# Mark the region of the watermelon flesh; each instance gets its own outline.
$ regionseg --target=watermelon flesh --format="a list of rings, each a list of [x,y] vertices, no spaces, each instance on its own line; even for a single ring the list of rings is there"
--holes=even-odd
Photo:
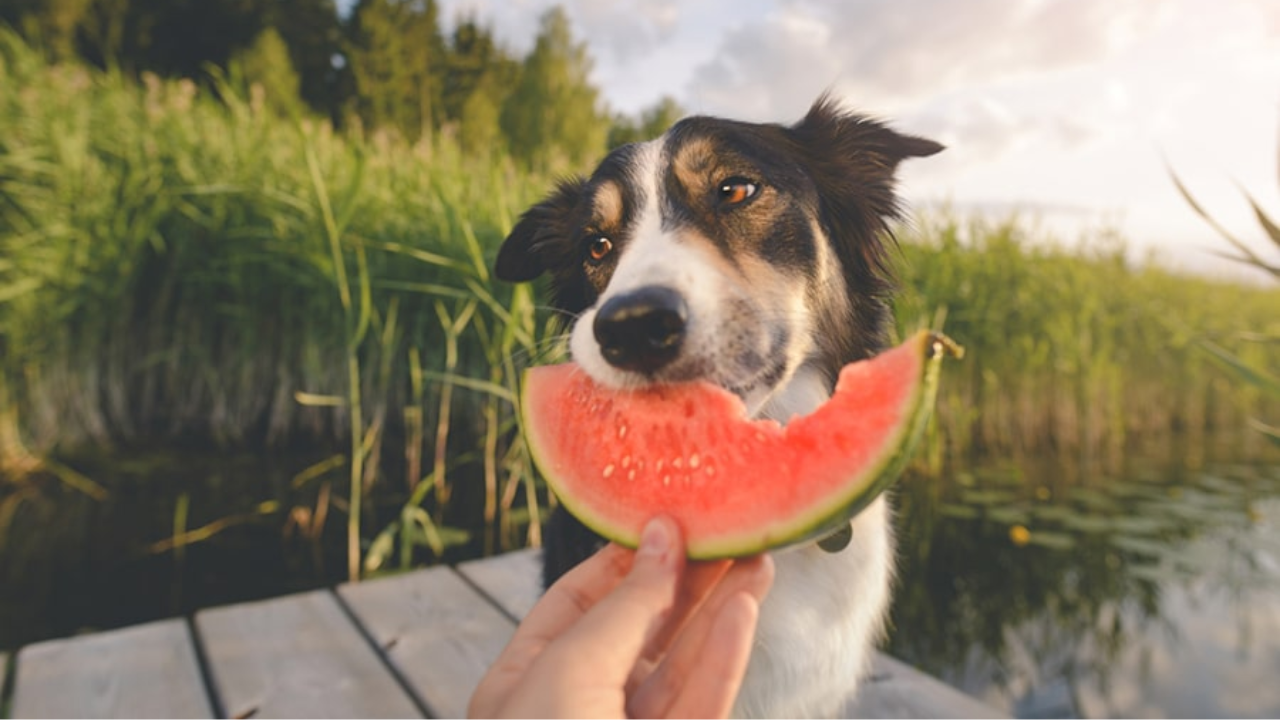
[[[690,559],[705,559],[742,556],[818,538],[842,526],[897,478],[921,434],[933,407],[942,355],[960,349],[943,335],[922,331],[902,344],[871,359],[844,366],[832,397],[812,413],[791,419],[785,426],[773,420],[748,420],[741,398],[721,388],[700,382],[618,390],[598,385],[574,363],[531,368],[524,375],[521,402],[522,428],[533,459],[557,497],[575,517],[607,539],[635,548],[645,522],[659,514],[670,516],[682,527]]]

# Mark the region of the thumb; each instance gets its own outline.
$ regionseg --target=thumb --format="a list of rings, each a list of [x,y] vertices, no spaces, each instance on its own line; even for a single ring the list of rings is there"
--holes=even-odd
[[[595,667],[605,676],[626,679],[645,645],[665,620],[675,600],[677,584],[685,560],[679,529],[670,518],[656,518],[646,525],[629,574],[613,591],[588,612],[576,626],[561,638],[561,649],[585,659],[591,657]]]

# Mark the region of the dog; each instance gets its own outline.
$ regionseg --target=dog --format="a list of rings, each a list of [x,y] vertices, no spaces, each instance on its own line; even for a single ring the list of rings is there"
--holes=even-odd
[[[795,125],[758,124],[701,116],[683,118],[656,140],[622,146],[609,153],[590,177],[565,180],[520,218],[496,255],[495,276],[514,283],[549,275],[552,304],[567,316],[571,358],[599,383],[622,388],[697,380],[711,381],[740,396],[753,416],[786,420],[812,411],[831,395],[839,368],[875,354],[886,346],[889,321],[891,222],[901,216],[894,175],[902,159],[934,155],[944,147],[931,140],[898,133],[880,121],[848,111],[824,94]],[[882,635],[891,593],[893,542],[888,501],[882,495],[834,539],[775,553],[775,585],[762,605],[754,650],[733,712],[738,716],[797,717],[834,714],[852,695]],[[544,580],[548,584],[601,547],[602,540],[561,509],[554,513],[545,532]],[[799,476],[776,481],[803,483]]]

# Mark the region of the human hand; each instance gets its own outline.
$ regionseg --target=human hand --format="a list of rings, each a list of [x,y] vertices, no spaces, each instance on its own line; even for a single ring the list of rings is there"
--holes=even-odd
[[[768,556],[732,561],[686,563],[677,525],[669,519],[655,519],[646,526],[637,552],[611,544],[555,582],[529,614],[473,693],[468,713],[470,717],[723,717],[729,713],[745,672],[761,603],[773,580],[773,564]]]

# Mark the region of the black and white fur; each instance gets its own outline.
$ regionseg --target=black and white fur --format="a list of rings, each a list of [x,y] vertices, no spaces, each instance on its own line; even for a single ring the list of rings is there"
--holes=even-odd
[[[899,216],[894,174],[900,160],[938,153],[941,144],[897,133],[877,121],[846,112],[824,96],[796,125],[754,124],[707,117],[686,117],[657,140],[620,147],[606,157],[590,178],[563,181],[553,194],[522,217],[498,253],[496,275],[508,281],[526,281],[548,272],[555,306],[572,316],[568,342],[573,359],[599,382],[621,387],[704,379],[736,392],[754,414],[783,421],[812,411],[830,395],[840,366],[876,353],[885,345],[890,281],[885,266],[890,220]],[[813,544],[776,553],[776,584],[762,606],[757,640],[735,715],[795,717],[834,714],[850,696],[882,631],[890,594],[893,548],[888,503],[882,496],[853,520],[851,542],[832,554]],[[544,570],[548,584],[595,551],[601,540],[561,510],[547,528]],[[782,477],[776,482],[803,483],[804,477]]]

